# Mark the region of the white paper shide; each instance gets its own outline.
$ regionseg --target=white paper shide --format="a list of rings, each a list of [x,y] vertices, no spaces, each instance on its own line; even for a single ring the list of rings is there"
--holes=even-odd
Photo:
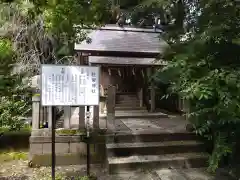
[[[75,66],[53,65],[42,65],[41,72],[41,100],[42,106],[68,106],[95,105],[99,105],[99,67],[85,66]]]

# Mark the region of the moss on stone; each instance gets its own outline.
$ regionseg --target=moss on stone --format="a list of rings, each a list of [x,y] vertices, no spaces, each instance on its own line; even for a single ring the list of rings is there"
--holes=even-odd
[[[59,135],[68,135],[72,136],[77,135],[86,135],[86,134],[85,130],[81,130],[69,129],[59,129],[61,130],[56,130],[56,134]]]
[[[86,155],[78,153],[66,153],[64,154],[56,154],[56,165],[63,165],[61,166],[68,165],[78,165],[85,164],[86,162]],[[30,160],[32,165],[31,167],[49,166],[51,166],[51,154],[33,154]],[[91,163],[95,164],[96,163],[104,163],[101,161],[103,161],[100,155],[92,154],[91,152]]]

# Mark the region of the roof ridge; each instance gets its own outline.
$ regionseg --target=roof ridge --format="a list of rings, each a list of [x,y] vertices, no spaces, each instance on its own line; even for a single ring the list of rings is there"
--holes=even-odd
[[[156,29],[156,30],[153,28],[140,28],[136,27],[126,26],[121,27],[116,25],[114,27],[114,24],[108,24],[106,25],[101,27],[91,28],[87,28],[85,29],[99,30],[114,31],[120,31],[135,32],[150,33],[162,33],[163,31],[159,29]]]

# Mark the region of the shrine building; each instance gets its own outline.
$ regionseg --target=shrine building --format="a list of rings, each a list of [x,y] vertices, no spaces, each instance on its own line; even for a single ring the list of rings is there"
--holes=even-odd
[[[167,47],[167,44],[161,37],[162,30],[147,29],[128,27],[120,27],[116,25],[104,25],[106,26],[96,29],[87,29],[88,37],[87,39],[79,44],[75,44],[75,50],[82,61],[81,64],[86,63],[95,66],[100,66],[100,77],[101,95],[106,94],[107,88],[111,85],[116,86],[116,93],[129,93],[138,95],[142,106],[149,101],[144,98],[144,94],[140,94],[150,90],[151,90],[149,99],[155,99],[154,87],[154,83],[148,87],[147,77],[151,76],[154,72],[155,69],[165,65],[165,62],[161,60],[156,61],[157,56],[163,53],[165,47]],[[155,111],[155,105],[154,101],[151,101],[149,107],[150,111]]]

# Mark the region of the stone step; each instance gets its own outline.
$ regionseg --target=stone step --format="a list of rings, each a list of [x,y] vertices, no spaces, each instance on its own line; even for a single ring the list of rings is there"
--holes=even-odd
[[[117,104],[116,107],[119,108],[125,108],[123,107],[130,108],[136,108],[140,107],[140,104],[129,104],[125,105]]]
[[[143,114],[147,114],[150,113],[146,110],[148,109],[132,109],[128,110],[115,110],[116,114],[135,114],[139,113]]]
[[[116,106],[115,109],[116,111],[121,110],[119,111],[124,111],[139,110],[147,110],[147,108],[146,107],[134,106],[126,106],[128,107],[124,106],[126,107],[122,106]]]
[[[140,100],[136,99],[132,99],[128,100],[116,100],[116,104],[125,104],[138,103],[140,104]]]
[[[145,131],[137,133],[130,132],[132,133],[126,132],[120,132],[113,134],[109,134],[107,137],[107,143],[136,143],[157,142],[176,141],[194,141],[198,140],[198,138],[195,133],[183,132],[167,133],[169,132],[159,133],[159,130],[155,132],[154,132],[151,130],[147,131]]]
[[[160,113],[152,113],[144,111],[140,112],[142,111],[116,111],[115,114],[115,118],[117,119],[132,118],[145,119],[160,118],[166,118],[169,116],[166,114],[162,113],[158,112]]]
[[[205,167],[207,166],[208,154],[206,153],[180,153],[182,154],[152,155],[140,156],[118,157],[108,157],[108,163],[109,173],[115,173],[121,171],[129,171],[139,169],[146,169],[167,168],[196,168]]]
[[[119,96],[136,96],[136,92],[117,92],[116,95]]]
[[[140,106],[140,101],[138,100],[134,100],[136,101],[130,101],[116,102],[116,106],[122,106],[120,107],[127,106],[132,106],[132,105],[136,106]]]
[[[157,155],[166,154],[181,153],[200,152],[205,151],[205,148],[203,143],[199,141],[168,141],[164,142],[147,142],[127,143],[116,143],[106,144],[106,148],[108,153],[108,156],[116,156],[121,157],[125,156],[138,155]]]
[[[116,101],[124,101],[133,100],[137,100],[138,99],[136,95],[132,96],[116,96]]]
[[[137,95],[133,94],[135,95],[117,95],[116,98],[119,99],[129,99],[127,98],[132,99],[136,99],[137,97]]]

